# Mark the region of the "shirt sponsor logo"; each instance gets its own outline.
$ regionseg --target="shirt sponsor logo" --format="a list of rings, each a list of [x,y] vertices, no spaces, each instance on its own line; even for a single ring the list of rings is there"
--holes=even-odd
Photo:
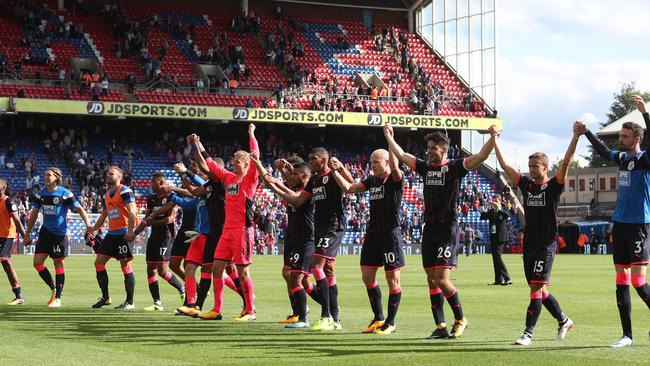
[[[542,192],[536,195],[533,194],[529,192],[527,194],[527,205],[530,207],[542,207],[546,206],[545,193],[546,192]]]
[[[227,190],[227,195],[238,195],[239,193],[239,184],[229,184]]]
[[[320,186],[322,187],[315,187],[313,190],[313,200],[317,201],[326,199],[327,197],[326,191],[324,186]]]
[[[630,172],[628,171],[619,170],[619,186],[630,186],[631,181],[630,176]]]
[[[446,176],[445,172],[439,171],[428,171],[427,173],[425,185],[431,185],[444,186],[445,182],[445,176]]]
[[[109,210],[108,215],[110,220],[111,219],[115,219],[120,217],[120,213],[119,209],[111,209],[113,210]]]
[[[382,186],[375,187],[371,187],[370,190],[370,200],[379,200],[384,198],[385,194],[385,188],[382,184]]]
[[[52,205],[43,205],[42,208],[42,213],[45,215],[56,215],[56,206]]]

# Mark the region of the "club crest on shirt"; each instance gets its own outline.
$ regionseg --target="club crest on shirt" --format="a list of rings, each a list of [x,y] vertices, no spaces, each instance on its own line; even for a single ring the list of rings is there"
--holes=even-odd
[[[542,189],[540,190],[545,190],[548,186],[547,182],[546,184],[545,182],[540,188]]]
[[[385,188],[382,184],[382,186],[374,187],[370,187],[369,194],[370,192],[370,200],[376,200],[383,199],[385,195]]]
[[[53,203],[56,204],[60,203],[59,202],[59,198],[58,197],[54,197],[53,199]]]
[[[541,193],[535,195],[529,192],[527,194],[527,205],[530,207],[541,207],[546,206],[545,196],[545,192],[541,192]]]
[[[239,184],[228,184],[227,193],[229,195],[235,195],[239,194]]]
[[[441,172],[447,172],[449,171],[449,167],[445,165],[446,166],[442,166],[441,168]]]
[[[426,177],[425,185],[434,185],[443,186],[445,183],[445,179],[446,173],[442,171],[428,171]]]
[[[628,164],[628,170],[633,170],[635,165],[634,161],[630,161]]]
[[[163,198],[161,202],[163,205],[167,203],[167,198]]]
[[[329,176],[324,176],[322,179],[322,183],[325,184],[327,184],[329,180]]]

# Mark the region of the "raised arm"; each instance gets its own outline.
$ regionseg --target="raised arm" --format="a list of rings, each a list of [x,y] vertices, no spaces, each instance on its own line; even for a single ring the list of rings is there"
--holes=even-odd
[[[366,191],[366,187],[360,182],[351,183],[344,178],[341,173],[337,170],[333,170],[333,175],[337,183],[343,192],[348,193],[355,193],[362,192]]]
[[[274,162],[275,168],[279,171],[283,178],[287,182],[291,180],[291,172],[293,168],[291,164],[286,160],[284,159],[278,159]],[[263,177],[262,173],[259,175]]]
[[[648,131],[648,126],[650,126],[650,116],[646,110],[645,103],[643,99],[640,95],[633,95],[632,99],[640,113],[642,114],[645,123],[644,130],[644,134],[643,138],[641,142],[641,146],[647,147],[650,143],[649,138],[650,140],[650,134]]]
[[[565,154],[562,164],[559,170],[557,175],[557,179],[559,183],[564,183],[568,175],[569,167],[572,160],[574,156],[578,141],[581,134],[581,127],[585,124],[579,121],[575,121],[573,127],[573,135],[570,143]]]
[[[396,157],[399,161],[408,166],[410,170],[415,170],[415,156],[411,154],[407,153],[395,142],[394,137],[394,132],[392,127],[390,124],[386,124],[383,129],[384,135],[387,141],[389,149]]]
[[[491,137],[484,145],[480,151],[476,154],[469,156],[465,161],[465,166],[468,170],[472,170],[476,168],[486,160],[494,147],[495,136],[499,133],[498,126],[492,125],[489,129]]]
[[[338,171],[343,179],[350,183],[354,182],[352,175],[346,167],[336,157],[331,157],[329,163],[330,168],[335,171]]]
[[[399,167],[399,162],[397,158],[393,152],[389,150],[389,164],[391,171],[392,178],[396,181],[401,181],[403,176],[403,174]]]
[[[255,154],[259,157],[259,146],[254,134],[255,130],[255,125],[251,123],[248,128],[249,141],[250,153]],[[248,179],[256,183],[257,179],[258,171],[251,169],[249,169],[246,176]]]
[[[512,182],[517,183],[519,178],[519,173],[516,169],[511,166],[506,162],[500,149],[499,142],[499,137],[495,135],[494,146],[495,151],[500,166],[504,170],[511,180]]]
[[[304,190],[296,192],[289,188],[281,182],[267,173],[265,177],[265,181],[268,182],[270,188],[272,189],[280,196],[284,199],[291,205],[295,207],[300,207],[305,204],[311,200],[312,194]]]
[[[580,133],[585,135],[596,151],[601,157],[608,160],[612,160],[612,150],[596,136],[587,128],[586,124],[583,123],[577,126]]]

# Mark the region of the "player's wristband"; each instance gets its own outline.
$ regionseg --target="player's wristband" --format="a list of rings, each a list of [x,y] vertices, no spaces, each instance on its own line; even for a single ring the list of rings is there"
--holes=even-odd
[[[202,151],[201,154],[204,159],[206,159],[210,157],[208,153],[206,151]]]

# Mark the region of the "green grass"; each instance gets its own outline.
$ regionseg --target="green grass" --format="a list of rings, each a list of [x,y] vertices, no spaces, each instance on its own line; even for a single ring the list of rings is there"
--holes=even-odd
[[[345,330],[332,333],[286,330],[277,322],[290,312],[285,288],[280,275],[281,257],[256,257],[252,270],[257,301],[258,321],[242,324],[231,320],[240,310],[240,298],[227,289],[224,297],[226,321],[213,322],[173,316],[172,312],[178,300],[174,290],[163,281],[159,283],[166,311],[162,313],[146,313],[139,309],[151,303],[142,256],[135,260],[136,288],[136,311],[125,313],[106,309],[94,310],[89,307],[99,297],[91,256],[70,257],[66,263],[66,285],[62,309],[48,309],[44,307],[50,293],[32,268],[31,257],[17,256],[14,261],[22,283],[26,304],[18,307],[0,306],[0,357],[3,365],[53,364],[186,365],[293,364],[361,365],[470,364],[579,364],[602,365],[647,363],[650,352],[648,333],[650,312],[632,289],[635,347],[615,351],[607,347],[621,335],[614,295],[614,277],[610,256],[559,255],[555,261],[552,290],[566,312],[574,319],[576,326],[563,343],[554,341],[556,322],[545,310],[539,320],[532,346],[524,349],[510,345],[521,334],[529,294],[524,281],[520,255],[506,255],[505,260],[516,284],[506,287],[486,286],[493,279],[491,257],[485,255],[460,258],[460,269],[452,273],[470,326],[459,340],[435,341],[424,340],[434,329],[425,278],[419,256],[407,257],[408,266],[402,272],[403,297],[397,320],[398,332],[389,336],[359,334],[372,316],[358,267],[358,256],[340,256],[337,266],[342,322]],[[122,302],[124,294],[122,275],[116,262],[109,262],[110,292],[115,303]],[[12,295],[4,277],[0,275],[4,300],[9,301]],[[318,305],[310,301],[312,320],[319,314]],[[387,287],[382,284],[384,307],[386,311]],[[446,305],[447,320],[453,317]],[[210,296],[205,304],[213,303]]]

